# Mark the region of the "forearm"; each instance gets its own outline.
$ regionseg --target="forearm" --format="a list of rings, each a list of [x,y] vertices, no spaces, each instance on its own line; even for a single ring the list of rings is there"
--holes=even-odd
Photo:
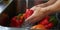
[[[57,0],[50,0],[44,4],[49,5],[50,5],[55,3]]]
[[[57,0],[56,3],[55,3],[52,5],[45,8],[46,9],[51,11],[54,12],[60,11],[60,0]]]
[[[58,0],[49,0],[48,2],[41,4],[40,4],[36,6],[44,7],[48,6],[56,2]]]

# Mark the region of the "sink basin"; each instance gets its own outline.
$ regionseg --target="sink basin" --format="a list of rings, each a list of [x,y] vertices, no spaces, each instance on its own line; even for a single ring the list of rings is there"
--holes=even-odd
[[[3,2],[2,1],[4,0],[0,0],[0,14],[10,5],[13,0],[9,0],[9,2],[7,4]]]
[[[6,27],[0,26],[0,30],[30,30],[27,28],[16,28]]]
[[[2,1],[4,0],[0,0],[0,4]]]

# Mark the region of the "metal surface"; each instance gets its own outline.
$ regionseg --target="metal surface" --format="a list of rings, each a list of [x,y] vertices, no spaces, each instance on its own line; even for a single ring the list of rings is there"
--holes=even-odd
[[[58,27],[60,30],[60,13],[56,13],[56,17],[58,21],[57,29]]]
[[[4,0],[0,0],[0,4],[2,1]]]
[[[4,2],[0,3],[0,14],[6,9],[13,0],[9,0],[9,1],[6,5]]]
[[[28,30],[28,28],[14,28],[6,27],[0,26],[0,30]]]

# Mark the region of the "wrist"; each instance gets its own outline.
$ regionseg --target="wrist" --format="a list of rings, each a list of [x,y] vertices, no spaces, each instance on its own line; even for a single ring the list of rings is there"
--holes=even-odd
[[[48,15],[53,14],[51,13],[55,13],[56,12],[49,9],[42,8],[42,10],[41,10],[43,14]]]

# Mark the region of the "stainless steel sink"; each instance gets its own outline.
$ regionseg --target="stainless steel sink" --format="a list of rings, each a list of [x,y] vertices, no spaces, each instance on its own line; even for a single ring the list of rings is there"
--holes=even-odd
[[[0,4],[2,1],[4,0],[0,0]]]
[[[2,1],[4,0],[0,0],[0,3],[1,1],[0,6],[0,14],[6,9],[13,0],[9,0],[9,2],[7,2],[7,4],[3,2],[1,2]]]
[[[0,30],[30,30],[27,28],[18,28],[6,27],[0,26]]]
[[[0,26],[0,30],[29,30],[29,28],[25,27],[27,28],[18,28],[8,27]],[[1,15],[4,10],[5,9],[6,9],[13,0],[10,0],[7,4],[1,3],[0,6],[0,13]],[[56,28],[52,29],[50,30],[56,30]],[[59,30],[58,27],[57,29]]]

